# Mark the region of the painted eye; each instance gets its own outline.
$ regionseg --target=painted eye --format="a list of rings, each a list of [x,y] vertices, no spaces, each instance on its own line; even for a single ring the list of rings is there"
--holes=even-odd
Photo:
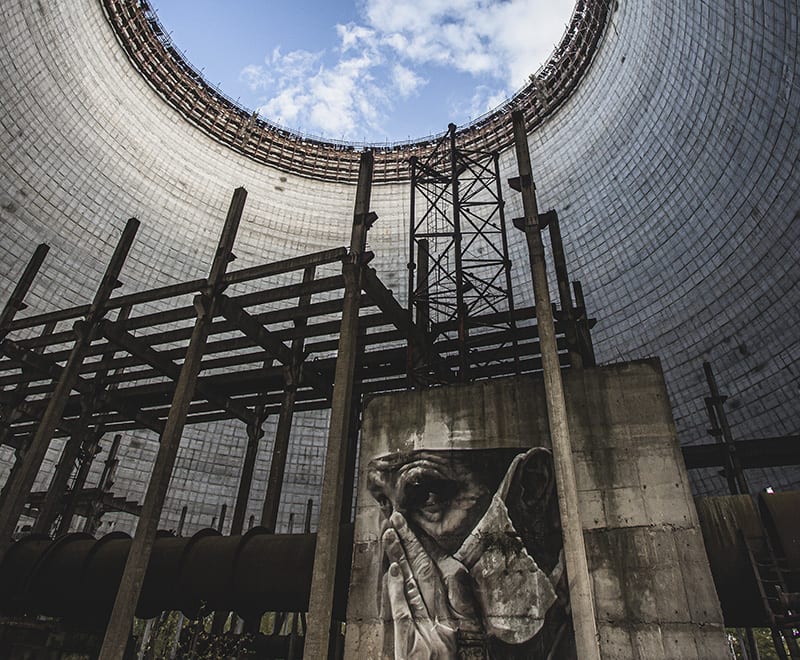
[[[390,500],[384,495],[377,495],[375,498],[382,511],[387,518],[390,516],[393,511],[393,507]]]
[[[417,510],[426,513],[435,513],[442,509],[449,500],[452,494],[451,483],[440,480],[422,480],[410,484],[406,487],[405,496],[405,505],[408,510]]]

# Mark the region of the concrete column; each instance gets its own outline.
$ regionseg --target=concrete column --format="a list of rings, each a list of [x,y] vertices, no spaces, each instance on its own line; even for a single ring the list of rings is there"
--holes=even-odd
[[[570,366],[580,368],[584,366],[582,356],[579,350],[575,322],[575,313],[573,307],[567,265],[557,212],[553,210],[544,215],[548,219],[547,226],[550,235],[551,247],[558,288],[562,319],[563,319],[570,360]]]
[[[255,406],[253,422],[247,426],[248,443],[245,450],[245,454],[230,531],[230,536],[242,534],[244,525],[244,519],[246,514],[258,449],[259,442],[264,434],[262,427],[268,416],[265,412],[265,406],[263,401]],[[264,368],[271,366],[272,360],[264,362]]]
[[[310,596],[307,633],[305,638],[304,657],[321,660],[328,657],[337,556],[342,508],[348,441],[350,433],[352,397],[358,335],[358,321],[362,282],[362,256],[365,250],[367,229],[372,221],[369,210],[373,167],[373,153],[365,150],[361,156],[350,250],[343,267],[345,289],[327,448],[320,505],[320,513]]]
[[[10,435],[12,423],[22,415],[20,408],[24,406],[26,396],[30,385],[30,380],[18,384],[13,391],[11,401],[5,405],[0,405],[3,421],[0,427],[0,444],[7,444],[6,440]],[[0,508],[2,508],[7,494],[16,481],[15,474],[19,469],[30,442],[21,442],[15,452],[15,461],[0,493]],[[44,326],[41,336],[53,334],[57,323],[53,321]],[[33,349],[36,354],[44,352],[44,346],[40,346]],[[23,374],[27,367],[22,366]]]
[[[261,525],[274,534],[276,527],[287,459],[297,391],[301,377],[301,366],[305,341],[301,336],[292,341],[292,361],[286,368],[286,384],[280,410],[272,456],[268,481],[262,512]],[[316,269],[312,266],[304,269],[303,284],[310,284],[314,280]],[[298,308],[302,310],[307,308],[311,301],[311,294],[305,294],[299,298]],[[307,325],[307,319],[301,318],[294,321],[297,327]]]
[[[579,660],[600,660],[595,610],[579,508],[577,487],[553,320],[543,248],[538,221],[538,212],[524,117],[520,110],[512,114],[516,151],[525,218],[524,229],[528,245],[535,300],[537,324],[541,348],[548,417],[555,467],[566,564],[577,650]]]
[[[281,404],[270,466],[270,470],[261,519],[261,525],[271,533],[275,533],[287,457],[296,395],[296,386],[291,375],[288,374],[286,387]],[[292,369],[287,367],[288,372]]]
[[[0,511],[0,559],[11,543],[14,529],[25,504],[54,433],[60,421],[71,391],[79,376],[79,370],[91,342],[94,329],[105,312],[105,306],[112,293],[120,284],[118,278],[139,226],[139,221],[132,217],[127,223],[96,293],[85,320],[75,322],[76,340],[29,447],[25,454]]]
[[[100,660],[116,660],[123,657],[130,632],[136,607],[152,549],[186,418],[194,393],[203,353],[217,306],[217,298],[221,292],[226,267],[232,256],[232,249],[247,194],[244,188],[238,188],[234,193],[205,288],[195,299],[197,317],[176,385],[172,402],[161,438],[159,449],[117,595],[99,656]]]
[[[48,244],[39,244],[22,274],[14,290],[0,313],[0,339],[4,338],[8,332],[9,326],[13,320],[17,312],[25,308],[24,299],[28,292],[49,250]]]

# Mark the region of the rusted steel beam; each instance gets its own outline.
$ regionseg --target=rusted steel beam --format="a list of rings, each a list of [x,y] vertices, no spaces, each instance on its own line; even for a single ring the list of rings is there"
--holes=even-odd
[[[235,300],[223,295],[220,298],[220,312],[252,341],[266,350],[270,356],[274,357],[285,366],[291,366],[293,361],[292,351],[244,309],[237,304]],[[332,386],[328,378],[318,370],[306,366],[302,369],[302,380],[315,388],[328,398],[331,396]],[[310,294],[312,290],[308,289],[301,295]]]
[[[8,496],[0,509],[0,558],[11,542],[12,534],[51,440],[61,418],[70,393],[78,379],[78,371],[90,344],[95,326],[105,312],[105,305],[114,289],[120,285],[118,278],[139,226],[138,219],[129,219],[113,254],[84,321],[76,323],[76,337],[75,344],[65,365],[40,423],[11,486]]]
[[[341,289],[345,286],[344,278],[339,274],[326,277],[315,279],[307,283],[293,284],[261,291],[230,297],[239,307],[246,308],[267,303],[276,302],[292,299],[311,294],[324,293]]]
[[[231,415],[206,402],[192,403],[186,424],[195,424],[232,419]],[[330,408],[330,401],[323,398],[314,390],[303,390],[298,392],[294,411],[322,410]],[[117,413],[104,416],[102,420],[107,432],[115,432],[148,428],[127,415]],[[9,446],[15,447],[21,444],[30,437],[35,428],[35,423],[21,423],[14,426],[7,442]],[[280,392],[269,395],[264,414],[268,416],[278,414],[280,410],[281,396]],[[170,407],[165,407],[148,411],[151,415],[166,418]],[[71,434],[69,430],[62,430],[55,433],[53,437],[65,437]],[[251,397],[244,400],[250,405],[257,405],[257,397]],[[63,425],[64,429],[73,429],[72,422]]]
[[[29,420],[27,424],[29,431],[28,436],[33,433],[41,418],[45,405],[37,406],[29,402],[21,402],[17,407],[20,417]],[[57,429],[61,430],[63,434],[70,435],[77,432],[77,426],[74,420],[63,418],[58,421]],[[24,421],[15,422],[9,427],[15,430],[21,424],[25,424]],[[46,404],[43,400],[41,403]]]
[[[576,320],[576,330],[578,343],[582,356],[583,361],[586,366],[594,366],[596,362],[591,336],[591,330],[596,323],[596,319],[589,318],[582,288],[580,281],[573,281],[572,283],[575,296],[576,306],[574,311]]]
[[[104,432],[102,421],[98,421],[92,428],[94,414],[97,410],[106,385],[107,369],[100,368],[95,373],[89,390],[80,396],[80,413],[76,422],[77,431],[71,434],[64,446],[60,459],[33,528],[33,532],[49,534],[60,512],[61,516],[56,531],[56,536],[68,532],[75,511],[77,494],[83,488],[91,467],[98,444]],[[118,322],[123,323],[130,313],[131,307],[125,306],[119,310]],[[67,493],[68,482],[77,463],[77,469],[71,490]],[[112,359],[114,352],[114,348],[104,354],[107,359]]]
[[[140,339],[125,330],[120,324],[105,319],[100,325],[100,331],[107,339],[157,370],[162,375],[166,376],[172,380],[177,381],[180,375],[180,366],[172,361]],[[218,406],[246,424],[250,423],[253,417],[252,413],[228,398],[198,383],[195,391],[212,403]]]
[[[281,370],[277,367],[266,369],[260,368],[228,374],[210,375],[200,379],[203,389],[209,389],[230,396],[246,396],[255,392],[274,391],[276,397],[281,396],[284,381]],[[499,349],[498,357],[510,357],[513,352],[512,340],[515,336],[519,344],[518,349],[521,357],[538,354],[536,326],[520,326],[514,334],[507,330],[470,336],[470,348],[508,345]],[[165,382],[126,388],[114,394],[134,408],[168,406],[168,398],[174,388],[172,384]],[[386,363],[394,363],[392,373],[404,368],[403,342],[399,340],[378,350],[360,351],[357,364],[372,367]],[[437,342],[436,349],[441,356],[456,349],[455,339]],[[333,358],[318,360],[320,368],[331,371],[334,366]],[[255,401],[248,399],[236,400],[241,405],[253,405]],[[563,339],[558,339],[559,349],[563,349]],[[449,366],[455,366],[451,357],[447,359]],[[157,416],[159,410],[151,410],[149,414]],[[368,377],[373,374],[365,373],[359,377]],[[302,396],[314,396],[311,391]],[[513,374],[511,369],[504,373]]]
[[[11,425],[16,422],[27,414],[25,401],[29,392],[31,375],[30,371],[22,367],[20,376],[26,379],[14,385],[14,389],[10,392],[5,392],[2,405],[0,408],[2,412],[2,424],[0,424],[0,445],[5,444],[7,439],[8,433]],[[56,324],[52,323],[44,326],[42,333],[44,335],[52,334]],[[44,348],[37,348],[33,351],[40,354]],[[21,455],[25,448],[19,447],[19,455]],[[2,496],[0,496],[0,504],[2,501]]]
[[[540,223],[542,230],[546,227],[549,231],[553,261],[559,295],[560,309],[560,318],[563,322],[570,358],[570,366],[577,368],[584,367],[583,357],[579,348],[576,327],[576,316],[570,290],[570,283],[559,219],[556,210],[551,210],[540,216]]]
[[[136,329],[188,320],[194,318],[194,306],[182,306],[182,307],[135,317],[126,324],[129,329]],[[271,288],[265,291],[237,296],[233,298],[245,307],[295,298],[303,294],[302,285],[296,284]],[[9,323],[9,331],[38,326],[53,321],[57,322],[81,317],[88,313],[90,305],[83,305],[17,320]],[[343,288],[342,275],[318,279],[309,286],[315,294]],[[138,294],[117,298],[118,303],[128,304],[130,300],[142,302],[145,298],[135,298]],[[194,291],[198,283],[202,284],[206,280],[196,280],[181,286]],[[230,329],[221,324],[212,325],[214,332],[224,332]],[[192,328],[188,328],[189,335]],[[117,304],[116,308],[123,305]]]
[[[10,323],[8,327],[9,332],[41,325],[53,322],[60,322],[84,317],[89,313],[91,305],[85,303],[84,305],[76,306],[15,320]]]
[[[253,346],[253,342],[245,337],[235,337],[208,343],[204,356],[227,352],[237,352],[232,356],[204,359],[203,370],[257,362],[263,358],[263,353],[242,354],[241,350]],[[274,337],[282,342],[299,338],[310,338],[320,336],[338,336],[340,320],[327,321],[320,323],[306,324],[303,317],[296,316],[285,320],[293,320],[297,325],[292,328],[283,328],[271,331]],[[81,372],[89,374],[101,368],[113,370],[142,365],[142,360],[132,356],[126,356],[107,360],[82,365]],[[160,343],[172,343],[189,337],[185,333],[171,332],[143,335],[138,338],[153,346]],[[112,382],[132,382],[157,376],[158,371],[151,369],[110,376]],[[403,338],[405,333],[389,330],[382,333],[371,333],[366,336],[367,343],[371,344]],[[367,328],[379,327],[388,323],[382,312],[360,316],[360,326]],[[321,343],[315,342],[306,346],[309,353],[335,350],[337,339],[331,339]],[[0,377],[0,386],[6,386],[28,381],[21,373],[10,376]],[[178,347],[160,351],[162,355],[171,360],[182,359],[185,348]],[[102,344],[87,355],[107,353],[108,344]],[[19,346],[29,348],[35,345],[32,341],[25,340],[17,342]],[[362,297],[362,308],[372,304],[367,295]],[[58,361],[60,353],[50,353],[51,359]],[[230,330],[235,329],[232,324],[225,322]],[[261,321],[262,315],[253,315],[257,320]],[[341,312],[341,301],[337,301],[338,307]],[[334,309],[329,306],[325,309]]]
[[[141,590],[178,449],[190,403],[193,398],[203,352],[224,280],[225,271],[232,256],[232,250],[247,194],[243,187],[234,192],[207,281],[208,285],[195,300],[196,321],[175,391],[144,501],[141,515],[132,543],[99,656],[100,660],[116,660],[124,655],[132,625],[136,606]]]
[[[110,299],[107,306],[108,310],[126,307],[132,307],[136,305],[164,300],[190,294],[195,294],[201,291],[207,284],[206,279],[203,278],[160,287],[140,292],[137,292]]]
[[[506,293],[508,305],[507,321],[512,331],[517,328],[515,317],[515,305],[513,291],[513,285],[511,276],[512,264],[509,255],[508,234],[505,213],[505,203],[503,200],[499,160],[499,152],[494,150],[492,161],[496,188],[495,197],[498,202],[497,207],[498,216],[499,220],[502,249],[502,253],[504,261],[503,269],[506,287]]]
[[[282,391],[283,379],[281,370],[277,367],[265,370],[262,366],[255,369],[205,376],[200,379],[201,388],[210,390],[230,396],[241,396],[267,390]],[[398,356],[403,344],[399,331],[391,330],[382,333],[370,333],[363,338],[364,347],[372,346],[378,349],[366,351],[359,355],[359,364],[379,364],[389,360],[399,364],[403,361]],[[119,402],[124,401],[137,408],[167,405],[174,386],[168,382],[125,387],[116,393]],[[470,347],[474,348],[511,343],[515,337],[520,344],[521,355],[537,353],[537,326],[520,326],[514,334],[507,330],[471,336]],[[248,355],[236,355],[216,360],[203,362],[203,367],[208,373],[211,369],[251,363],[253,358]],[[306,344],[304,351],[331,350],[336,347],[328,341]],[[435,346],[438,353],[442,355],[455,350],[454,340],[436,342]],[[333,358],[325,358],[317,361],[318,368],[330,372],[334,367]],[[154,371],[144,371],[131,374],[130,378],[150,378],[158,373]],[[372,343],[373,338],[377,341],[382,338],[392,340],[388,344]],[[132,383],[128,376],[123,374],[120,379]],[[563,338],[558,338],[558,346],[562,348]],[[74,409],[76,404],[70,403],[69,410]],[[246,402],[236,401],[242,406]],[[116,380],[112,374],[110,381]]]
[[[81,414],[75,424],[75,432],[70,435],[62,450],[61,456],[42,502],[32,530],[35,533],[50,535],[53,524],[58,516],[59,510],[70,498],[65,498],[70,476],[80,453],[80,449],[90,433],[89,426],[94,406],[91,395],[83,395],[81,403]]]
[[[703,361],[703,367],[710,393],[710,397],[706,398],[706,404],[712,426],[711,434],[716,436],[717,442],[727,447],[725,471],[731,494],[749,494],[749,487],[737,454],[736,447],[724,407],[727,397],[720,394],[710,361]]]
[[[493,312],[478,316],[472,318],[476,325],[485,326],[489,326],[508,319],[508,312]],[[536,318],[535,307],[524,307],[515,309],[512,317],[514,321],[518,321],[531,320]],[[435,324],[433,328],[433,334],[437,335],[443,332],[451,331],[456,329],[456,321],[449,321]],[[556,326],[558,332],[558,323]]]
[[[449,131],[451,176],[450,183],[452,189],[453,235],[456,295],[456,316],[458,323],[458,336],[460,341],[459,354],[461,359],[459,365],[458,376],[461,381],[470,380],[468,353],[466,343],[469,332],[468,320],[468,311],[465,303],[464,294],[466,290],[467,281],[463,271],[463,258],[461,220],[461,198],[459,192],[459,171],[458,154],[456,143],[456,125],[452,123],[448,126]]]
[[[229,285],[293,271],[304,269],[341,261],[347,253],[347,248],[339,247],[284,260],[227,273],[225,277],[225,283]]]
[[[98,488],[85,488],[78,491],[75,495],[80,509],[79,514],[89,513],[87,510],[94,499],[98,500],[103,510],[108,511],[113,511],[131,514],[137,516],[141,513],[141,506],[134,501],[127,500],[123,497],[115,496],[111,493],[105,492]],[[46,497],[47,491],[37,491],[31,493],[28,502],[28,506],[33,509],[39,508]]]
[[[342,308],[342,299],[312,303],[305,314],[294,306],[253,315],[259,322],[265,325],[295,321],[301,318],[309,319],[320,316],[327,316],[340,313]],[[320,323],[307,325],[308,331],[302,326],[274,331],[282,341],[302,335],[306,337],[327,334],[338,334],[340,320],[336,319]],[[191,336],[192,327],[185,327],[146,334],[147,342],[154,346],[166,343],[173,343],[186,340]],[[19,341],[19,345],[30,348],[63,344],[75,337],[71,331],[55,333],[50,337],[36,337]],[[208,343],[208,353],[218,352],[226,348],[237,349],[248,345],[247,341],[241,338],[237,338]],[[222,320],[213,322],[210,335],[220,334],[234,330],[234,325],[227,321]],[[102,355],[108,348],[103,345],[92,345],[86,356]],[[104,366],[115,368],[137,364],[130,358],[117,358],[123,361]],[[361,317],[369,324],[378,325],[382,316],[377,313]],[[69,351],[50,353],[57,362],[65,359]],[[365,294],[360,307],[365,308],[374,305]],[[169,355],[171,360],[183,356],[177,353],[183,349],[173,349],[173,354]],[[0,370],[14,367],[0,362]],[[81,369],[93,369],[96,364],[86,364]],[[0,377],[0,385],[5,382]],[[157,327],[158,323],[154,325],[145,327]],[[124,364],[125,359],[130,364]]]
[[[17,343],[5,338],[0,344],[0,350],[7,355],[13,355],[17,360],[60,383],[66,369],[54,362],[49,355],[41,355],[31,350],[22,349]],[[134,419],[141,422],[144,427],[159,433],[163,430],[161,424],[149,414],[132,406],[124,400],[123,392],[115,391],[108,391],[99,393],[98,397],[101,407],[109,407],[129,415]],[[93,392],[93,386],[91,381],[80,377],[76,372],[71,387],[81,394],[89,394]],[[62,414],[69,401],[69,393],[65,393],[62,405]],[[35,392],[33,387],[30,392]]]
[[[104,462],[104,468],[99,481],[97,490],[103,494],[110,493],[114,483],[116,472],[119,462],[117,455],[122,436],[118,432],[113,439],[106,458]],[[100,497],[96,497],[91,500],[87,507],[83,532],[94,535],[100,523],[100,520],[104,512],[103,507],[103,503]],[[141,506],[136,514],[139,514]]]
[[[8,490],[15,481],[14,472],[20,468],[21,460],[30,443],[31,433],[21,440],[13,435],[12,427],[25,418],[38,420],[42,412],[36,412],[34,406],[25,401],[29,388],[29,381],[18,384],[10,394],[10,400],[2,405],[2,426],[0,426],[0,445],[9,444],[15,448],[14,463],[3,487],[0,491],[0,508],[4,501]],[[73,432],[72,424],[62,418],[56,430],[66,430],[69,435]],[[43,334],[51,334],[55,327],[54,323],[44,325]],[[23,369],[23,374],[30,376],[30,370]],[[35,352],[40,352],[44,349],[36,349]]]
[[[365,266],[363,276],[363,285],[364,289],[386,317],[387,321],[403,332],[418,349],[423,350],[427,348],[425,335],[412,321],[409,317],[408,311],[404,309],[394,297],[392,293],[378,277],[374,269]]]
[[[335,248],[280,261],[231,272],[225,276],[225,284],[234,284],[302,269],[310,265],[319,265],[339,261],[346,252],[346,248]],[[106,309],[110,310],[130,305],[136,305],[198,292],[207,284],[206,279],[197,279],[191,281],[165,286],[113,298],[108,301]],[[79,305],[62,310],[28,317],[11,323],[10,330],[32,327],[52,321],[62,321],[85,316],[89,309],[89,305]]]
[[[84,487],[96,455],[100,449],[99,444],[105,432],[104,420],[98,415],[95,420],[90,420],[97,408],[97,397],[82,397],[81,404],[87,404],[90,421],[94,421],[92,428],[87,424],[86,431],[77,456],[78,467],[70,492],[66,498],[55,534],[59,536],[68,532],[77,507],[77,496]],[[100,394],[107,386],[108,368],[100,368],[95,372],[93,383],[96,392]],[[117,324],[123,324],[129,316],[132,309],[131,304],[120,308],[117,317]],[[104,354],[101,364],[106,363],[112,359],[116,351],[112,348]],[[116,435],[112,449],[116,453],[121,437]],[[117,388],[116,384],[110,384],[107,389],[113,390]],[[51,484],[51,490],[54,490],[55,478]],[[68,442],[63,451],[66,456]],[[81,410],[81,419],[85,411]]]
[[[296,298],[306,292],[319,293],[341,289],[344,283],[341,276],[332,276],[316,280],[309,285],[295,284],[271,288],[267,290],[233,297],[229,298],[242,307],[247,307],[286,300]],[[166,324],[189,320],[194,317],[195,309],[192,305],[135,317],[131,319],[127,325],[128,329],[137,329],[160,324]],[[223,332],[227,329],[212,326],[215,332]]]
[[[16,314],[27,307],[24,300],[49,250],[49,246],[45,244],[39,244],[25,268],[9,298],[0,313],[0,339],[4,338],[10,330],[10,326]]]

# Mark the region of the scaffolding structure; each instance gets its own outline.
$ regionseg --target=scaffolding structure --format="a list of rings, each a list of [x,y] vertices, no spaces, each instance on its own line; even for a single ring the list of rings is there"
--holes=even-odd
[[[463,381],[478,377],[485,367],[506,363],[519,373],[518,345],[521,338],[517,327],[511,281],[511,269],[497,153],[463,149],[458,146],[456,124],[450,124],[448,132],[427,159],[411,158],[411,206],[410,210],[408,308],[418,327],[430,334],[433,340],[444,339],[452,343],[458,361],[457,378]]]
[[[241,422],[246,449],[232,517],[230,535],[243,534],[259,442],[267,415],[278,417],[260,529],[274,535],[283,484],[293,413],[305,410],[331,409],[317,538],[318,548],[339,547],[340,524],[350,519],[362,396],[414,387],[419,377],[428,382],[455,381],[463,366],[463,343],[455,332],[457,317],[436,317],[434,332],[414,321],[368,264],[374,255],[366,251],[366,236],[378,216],[369,210],[373,155],[363,151],[350,245],[230,271],[236,234],[247,191],[235,190],[208,277],[117,296],[123,265],[140,223],[129,220],[91,303],[17,318],[48,248],[38,248],[0,315],[0,387],[2,443],[16,449],[16,460],[0,503],[0,555],[11,549],[17,522],[22,513],[36,515],[33,531],[46,536],[66,533],[77,514],[89,517],[88,531],[93,531],[105,510],[119,510],[140,515],[100,657],[114,657],[125,645],[151,551],[184,426],[228,419]],[[534,308],[513,309],[504,258],[487,260],[497,272],[490,276],[471,263],[465,270],[476,291],[463,297],[470,328],[482,328],[469,359],[470,378],[487,378],[541,370]],[[129,502],[111,492],[114,465],[99,487],[87,488],[89,468],[106,434],[122,435],[136,429],[148,429],[159,435],[159,449],[143,502]],[[479,215],[469,202],[494,190],[486,182],[496,182],[496,159],[485,161],[466,153],[457,167],[481,173],[464,179],[464,213],[470,226],[502,225],[502,203],[494,196],[489,215]],[[337,553],[316,553],[308,608],[313,621],[329,618],[337,573]],[[46,492],[31,492],[52,439],[64,438],[63,452]],[[487,239],[475,233],[468,238],[463,255]],[[427,359],[411,370],[408,355],[425,355]],[[328,642],[311,636],[308,649]]]

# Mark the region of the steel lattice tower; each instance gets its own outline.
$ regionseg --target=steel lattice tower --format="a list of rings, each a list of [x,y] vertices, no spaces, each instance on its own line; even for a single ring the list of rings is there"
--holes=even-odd
[[[411,182],[409,292],[408,310],[420,327],[429,333],[431,343],[444,347],[439,353],[440,357],[458,354],[458,380],[469,380],[477,376],[475,371],[499,362],[516,361],[517,342],[503,199],[501,191],[497,152],[461,149],[457,145],[456,126],[450,123],[449,130],[426,159],[411,158]],[[482,350],[482,336],[490,332],[496,337],[499,330],[505,341],[491,351]]]

